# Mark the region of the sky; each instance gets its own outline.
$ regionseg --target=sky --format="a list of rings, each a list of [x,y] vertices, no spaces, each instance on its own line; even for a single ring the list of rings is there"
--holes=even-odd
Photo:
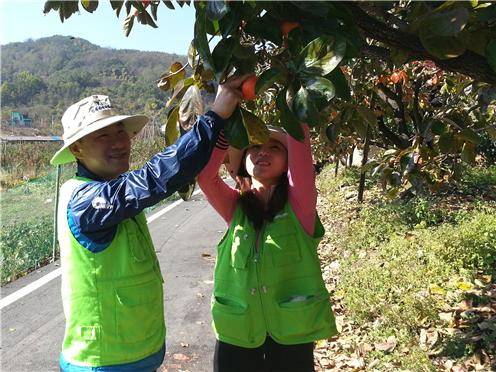
[[[44,0],[0,0],[0,44],[4,45],[11,42],[21,42],[26,40],[56,35],[63,35],[79,37],[99,46],[117,49],[132,49],[146,51],[156,51],[186,55],[193,36],[194,18],[194,7],[185,5],[182,9],[174,2],[176,10],[169,10],[162,2],[158,9],[157,29],[135,22],[130,35],[126,37],[123,31],[123,24],[126,13],[123,6],[119,19],[111,8],[109,0],[100,0],[98,8],[91,14],[87,12],[80,6],[80,14],[76,13],[62,23],[57,12],[51,11],[47,15],[43,15]]]

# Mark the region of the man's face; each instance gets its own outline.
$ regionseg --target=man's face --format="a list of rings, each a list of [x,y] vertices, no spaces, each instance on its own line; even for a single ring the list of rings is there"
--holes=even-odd
[[[85,167],[96,175],[106,180],[114,179],[129,169],[129,162],[131,143],[128,133],[126,132],[122,123],[116,123],[87,135],[70,146],[71,151],[74,155]]]

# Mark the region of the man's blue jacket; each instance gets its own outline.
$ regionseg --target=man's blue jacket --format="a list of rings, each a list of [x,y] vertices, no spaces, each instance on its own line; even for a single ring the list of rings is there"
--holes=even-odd
[[[82,164],[78,164],[77,176],[93,179],[75,190],[69,202],[67,214],[70,228],[75,238],[85,247],[89,250],[96,253],[102,251],[110,245],[116,233],[118,224],[125,219],[134,217],[144,209],[153,205],[172,194],[184,185],[193,181],[195,177],[207,163],[221,131],[224,125],[224,120],[211,111],[199,117],[192,129],[181,137],[172,145],[167,147],[161,152],[153,156],[142,168],[125,173],[113,180],[109,181],[102,180],[85,168]]]

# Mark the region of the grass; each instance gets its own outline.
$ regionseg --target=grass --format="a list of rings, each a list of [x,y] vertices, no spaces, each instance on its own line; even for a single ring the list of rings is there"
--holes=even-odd
[[[322,249],[324,272],[332,272],[331,265],[340,269],[326,280],[331,289],[338,314],[346,318],[347,330],[340,336],[356,345],[365,344],[373,345],[364,358],[380,370],[434,370],[448,360],[460,364],[467,363],[476,355],[489,355],[485,361],[486,369],[495,357],[496,328],[478,328],[474,319],[464,319],[462,315],[468,311],[459,304],[464,304],[479,322],[490,322],[480,309],[496,304],[496,298],[487,295],[488,289],[495,287],[496,267],[496,202],[483,197],[496,186],[496,168],[470,169],[462,182],[448,194],[419,197],[406,201],[385,199],[371,180],[368,184],[365,201],[362,206],[346,200],[345,196],[356,190],[358,175],[356,170],[348,170],[334,178],[332,167],[328,167],[318,176],[318,186],[321,194],[320,213],[328,230]],[[391,350],[385,351],[376,346],[393,335],[398,345]],[[422,343],[421,335],[438,335],[435,342]],[[452,317],[448,323],[439,316],[444,312]],[[469,296],[476,296],[477,300],[466,300]],[[351,355],[356,349],[346,350]]]

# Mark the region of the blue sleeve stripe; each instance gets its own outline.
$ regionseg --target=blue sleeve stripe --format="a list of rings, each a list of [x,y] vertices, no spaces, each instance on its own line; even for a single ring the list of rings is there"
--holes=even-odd
[[[83,234],[78,227],[73,218],[72,213],[70,206],[67,209],[67,215],[69,227],[71,232],[76,240],[85,248],[93,253],[97,253],[101,252],[111,245],[111,241],[107,243],[97,243],[93,241]]]

